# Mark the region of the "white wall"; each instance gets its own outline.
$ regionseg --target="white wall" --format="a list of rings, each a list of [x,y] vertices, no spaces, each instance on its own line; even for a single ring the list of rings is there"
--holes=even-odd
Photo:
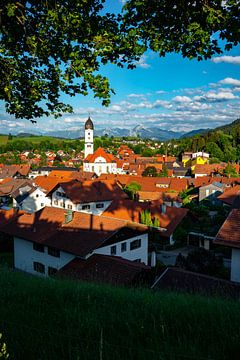
[[[50,206],[51,204],[51,198],[48,198],[45,193],[38,188],[26,198],[25,198],[21,204],[21,209],[27,211],[25,212],[31,213],[35,212],[41,209],[46,206]]]
[[[234,249],[233,247],[232,251],[231,266],[231,281],[233,281],[240,282],[240,249]]]
[[[64,197],[57,195],[57,191],[58,192],[64,193],[63,189],[60,187],[55,191],[53,192],[52,197],[52,207],[63,208],[67,210],[68,210],[68,206],[72,206],[71,210],[81,212],[87,213],[95,215],[101,215],[110,205],[112,201],[101,201],[84,203],[74,204],[71,200],[66,197]],[[82,207],[85,205],[89,205],[91,209],[87,209],[83,210]],[[97,204],[103,204],[103,208],[97,208]],[[58,204],[54,203],[58,200]]]
[[[104,157],[99,157],[97,158],[96,159],[94,163],[83,162],[83,170],[87,172],[95,172],[98,176],[102,174],[102,173],[106,174],[111,173],[117,173],[117,164],[115,163],[107,163]]]
[[[84,153],[85,159],[89,154],[93,154],[94,150],[93,137],[93,130],[91,129],[86,129],[85,132],[85,146]]]
[[[44,253],[37,251],[33,249],[33,242],[14,237],[14,264],[15,268],[22,270],[35,275],[42,275],[48,276],[48,266],[58,269],[62,267],[72,260],[75,256],[66,252],[60,251],[60,257],[55,257],[48,254],[48,248],[46,245],[44,248]],[[41,263],[45,265],[45,275],[38,272],[34,271],[33,262],[37,262]]]
[[[137,259],[141,259],[141,262],[145,263],[147,266],[148,262],[148,234],[144,234],[137,236],[117,243],[112,245],[104,246],[95,250],[93,253],[107,255],[111,255],[111,248],[112,246],[116,246],[116,252],[115,256],[119,256],[125,259],[133,261]],[[134,250],[130,250],[130,243],[135,240],[141,238],[141,247],[138,248]],[[121,244],[123,243],[126,242],[127,244],[126,250],[125,252],[121,252]]]

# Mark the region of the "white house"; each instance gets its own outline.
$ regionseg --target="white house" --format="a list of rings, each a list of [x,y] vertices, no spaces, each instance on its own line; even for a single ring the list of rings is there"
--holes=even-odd
[[[229,247],[231,247],[232,251],[231,262],[231,281],[240,282],[240,209],[233,209],[230,213],[220,229],[213,243]]]
[[[13,206],[26,211],[26,212],[31,213],[35,212],[41,209],[46,206],[50,206],[51,204],[51,198],[47,196],[47,194],[45,190],[38,187],[33,187],[28,190],[25,186],[24,188],[20,188],[17,190],[18,194],[16,193],[12,196],[16,195],[16,196],[13,200]]]
[[[52,206],[55,207],[71,210],[80,212],[84,212],[96,215],[101,215],[103,211],[107,209],[111,203],[113,199],[123,199],[127,197],[127,196],[119,186],[113,181],[106,180],[84,181],[73,180],[71,181],[62,183],[53,191],[52,196]]]
[[[20,215],[15,214],[0,230],[6,233],[14,236],[14,266],[18,269],[32,274],[48,276],[53,274],[75,258],[86,259],[93,254],[99,254],[115,256],[121,256],[122,258],[147,264],[148,258],[148,242],[147,227],[143,225],[139,224],[130,223],[124,220],[103,217],[82,213],[74,212],[67,212],[62,209],[47,207],[34,214],[21,213]]]

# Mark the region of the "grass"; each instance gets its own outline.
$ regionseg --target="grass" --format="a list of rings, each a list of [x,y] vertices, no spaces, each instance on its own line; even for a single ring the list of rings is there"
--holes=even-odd
[[[0,253],[0,265],[4,267],[11,268],[13,267],[13,254],[11,253]]]
[[[7,144],[8,140],[8,135],[0,135],[0,145],[4,145]]]
[[[238,359],[240,348],[240,303],[219,299],[162,292],[153,293],[149,290],[134,290],[60,280],[35,278],[21,273],[16,273],[1,269],[0,274],[0,330],[3,334],[3,340],[7,345],[10,359],[42,359],[46,360],[65,359],[103,360],[122,359],[215,359]]]

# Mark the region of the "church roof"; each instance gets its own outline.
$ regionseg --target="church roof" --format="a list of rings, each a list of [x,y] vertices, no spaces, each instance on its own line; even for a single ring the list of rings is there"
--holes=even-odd
[[[98,148],[93,154],[89,154],[84,161],[85,162],[94,163],[97,158],[99,157],[103,157],[106,161],[106,163],[109,163],[116,162],[116,160],[112,154],[108,153],[107,154],[103,148]]]
[[[90,117],[90,115],[85,123],[85,130],[91,129],[92,131],[94,128],[93,123]]]

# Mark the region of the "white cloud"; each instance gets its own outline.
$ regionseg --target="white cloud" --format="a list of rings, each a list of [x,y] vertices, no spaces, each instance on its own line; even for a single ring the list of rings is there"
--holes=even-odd
[[[155,92],[157,93],[155,94],[163,94],[167,92],[163,90],[159,90]]]
[[[186,96],[177,96],[172,99],[172,100],[176,102],[183,103],[188,103],[192,101],[191,98],[190,98]]]
[[[212,62],[217,63],[227,63],[236,64],[240,64],[240,56],[222,56],[218,57],[212,58]]]
[[[217,92],[212,90],[207,92],[203,95],[201,96],[195,96],[194,99],[196,101],[202,101],[200,102],[207,101],[212,102],[219,101],[219,102],[231,100],[233,100],[239,98],[232,93],[233,92],[227,91],[223,91]]]
[[[140,61],[136,62],[136,66],[139,67],[144,68],[146,69],[150,67],[150,66],[147,62],[147,58],[149,58],[145,55],[142,55],[139,60]]]
[[[226,78],[224,79],[219,81],[220,84],[229,85],[236,86],[240,86],[240,80],[232,78]]]

